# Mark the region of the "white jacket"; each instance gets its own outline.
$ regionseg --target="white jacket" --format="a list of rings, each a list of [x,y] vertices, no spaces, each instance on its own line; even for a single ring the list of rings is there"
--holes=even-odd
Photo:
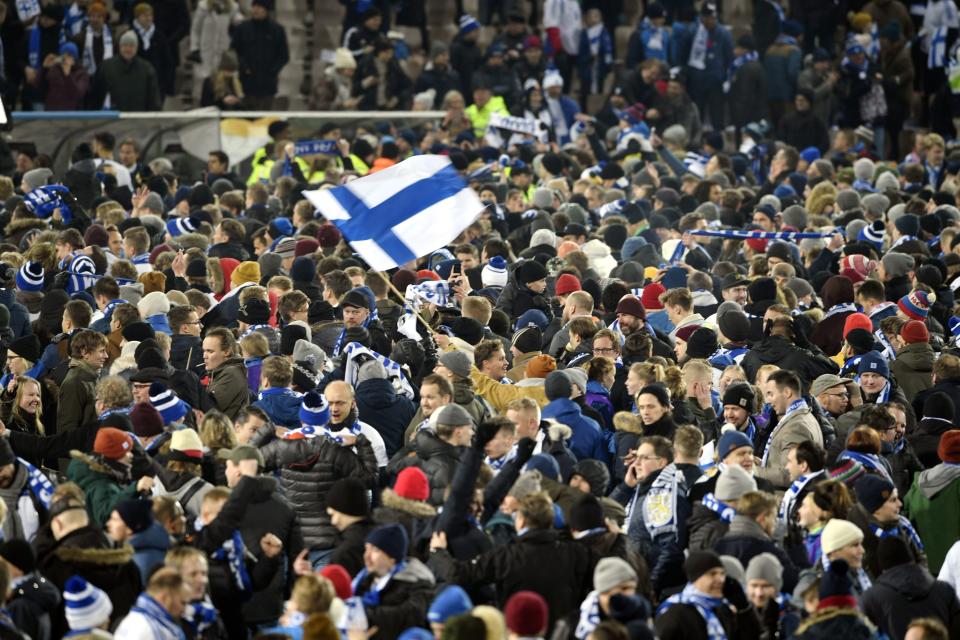
[[[122,621],[114,633],[114,640],[179,640],[178,637],[169,633],[164,633],[161,628],[151,625],[149,621],[143,614],[136,612],[130,612]]]

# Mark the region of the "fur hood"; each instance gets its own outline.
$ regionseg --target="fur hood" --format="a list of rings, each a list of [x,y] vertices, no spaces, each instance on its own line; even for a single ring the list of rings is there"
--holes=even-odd
[[[400,582],[416,583],[417,582],[425,582],[432,586],[436,584],[434,575],[429,568],[418,559],[412,557],[407,559],[405,567],[394,576],[394,579]]]
[[[132,546],[126,544],[118,548],[96,548],[65,546],[58,547],[55,552],[56,557],[63,562],[73,564],[87,564],[104,566],[113,565],[125,565],[133,559],[134,553]]]
[[[405,513],[417,518],[431,518],[435,517],[437,513],[436,508],[428,503],[405,498],[399,495],[392,488],[385,488],[381,495],[381,502],[384,507]]]
[[[566,442],[572,437],[573,433],[572,428],[553,419],[548,418],[543,421],[547,423],[547,436],[551,442]]]
[[[86,465],[91,471],[109,476],[114,480],[120,483],[127,483],[129,480],[122,471],[114,468],[107,463],[102,457],[97,454],[89,454],[76,450],[71,450],[70,457]]]
[[[48,229],[47,221],[35,218],[18,218],[10,222],[4,229],[4,234],[8,237],[15,234],[25,232],[34,229],[44,231]]]
[[[614,417],[614,422],[615,430],[619,432],[631,433],[641,435],[643,434],[642,424],[639,416],[631,413],[623,412],[618,412]]]

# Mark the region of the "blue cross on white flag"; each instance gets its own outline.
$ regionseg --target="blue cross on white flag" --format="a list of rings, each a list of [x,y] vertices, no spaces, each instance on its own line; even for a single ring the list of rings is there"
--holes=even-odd
[[[403,265],[447,245],[459,236],[482,212],[484,207],[475,192],[471,190],[446,157],[437,155],[418,155],[376,173],[355,180],[344,186],[323,190],[305,191],[304,194],[323,216],[337,227],[353,248],[373,269],[382,271]]]

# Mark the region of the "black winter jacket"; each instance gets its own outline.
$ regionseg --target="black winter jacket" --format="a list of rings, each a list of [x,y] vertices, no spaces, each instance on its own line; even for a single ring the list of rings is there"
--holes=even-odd
[[[378,525],[369,519],[365,519],[351,525],[341,532],[338,542],[330,559],[330,564],[337,564],[343,566],[352,578],[356,576],[364,566],[363,555],[364,555],[366,536]]]
[[[232,48],[237,52],[240,76],[244,91],[248,96],[276,96],[278,89],[278,80],[280,72],[290,59],[285,30],[280,24],[269,18],[261,21],[251,19],[237,26],[233,31]]]
[[[960,637],[960,603],[955,592],[950,584],[935,579],[925,568],[913,563],[906,563],[887,569],[862,596],[861,603],[863,611],[877,627],[891,638],[903,638],[911,619],[932,617],[941,620],[948,629],[950,638]]]
[[[52,614],[60,604],[61,598],[59,591],[52,583],[38,573],[30,573],[13,589],[6,606],[11,618],[18,628],[35,640],[51,638]]]
[[[776,556],[783,568],[783,591],[791,594],[796,585],[799,573],[792,561],[782,549],[770,539],[755,521],[745,516],[737,515],[733,520],[727,533],[714,546],[714,550],[720,555],[730,555],[735,557],[746,567],[752,558],[764,552],[769,552]]]
[[[445,490],[452,482],[456,468],[460,461],[462,449],[443,441],[430,429],[423,429],[417,434],[413,443],[406,446],[397,453],[387,466],[388,474],[392,478],[405,468],[415,466],[421,469],[429,479],[430,493],[429,503],[435,506],[443,505]]]
[[[529,590],[541,594],[547,602],[550,614],[550,627],[560,617],[577,609],[591,587],[593,560],[590,550],[577,542],[561,541],[554,530],[532,529],[520,536],[515,544],[497,547],[471,561],[456,560],[444,549],[431,554],[430,566],[438,577],[450,583],[466,586],[494,582],[497,587],[498,606],[502,609],[509,597],[518,591]]]
[[[941,462],[937,452],[942,434],[955,428],[952,422],[941,418],[928,418],[920,421],[915,433],[906,437],[920,463],[927,469],[934,467]]]
[[[390,381],[385,379],[367,379],[356,386],[356,401],[359,419],[375,428],[383,439],[388,457],[392,456],[403,447],[404,432],[416,412],[416,408],[411,400],[396,391]]]
[[[777,364],[780,368],[794,371],[803,380],[813,380],[824,373],[837,373],[838,369],[837,365],[827,357],[796,346],[792,342],[781,336],[772,335],[765,337],[746,354],[742,362],[742,366],[746,373],[749,381],[755,382],[757,370],[764,364]]]
[[[371,444],[363,435],[357,436],[356,453],[350,448],[341,446],[324,437],[316,437],[309,439],[273,439],[274,429],[272,425],[266,425],[257,432],[251,443],[259,448],[264,458],[266,468],[280,470],[280,482],[286,497],[297,514],[304,533],[304,542],[309,547],[328,549],[335,546],[337,534],[326,511],[326,494],[334,482],[340,478],[353,477],[371,489],[375,487],[377,479],[377,461]]]
[[[379,604],[373,607],[365,606],[368,622],[371,628],[375,627],[379,630],[373,638],[384,640],[397,638],[403,630],[421,625],[434,595],[435,587],[435,578],[426,565],[414,558],[409,558],[404,568],[395,574],[379,595]],[[371,575],[361,581],[354,594],[360,596],[369,591],[375,577]]]

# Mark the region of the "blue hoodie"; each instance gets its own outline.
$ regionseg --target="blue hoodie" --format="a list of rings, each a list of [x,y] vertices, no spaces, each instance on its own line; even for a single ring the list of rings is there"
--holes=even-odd
[[[172,330],[169,324],[167,314],[156,314],[147,317],[146,320],[154,330],[156,332],[164,333],[168,335],[172,336]]]
[[[299,427],[301,423],[299,415],[302,400],[302,396],[291,389],[285,388],[271,388],[262,390],[257,401],[252,405],[265,411],[273,423],[281,426],[294,428]]]
[[[140,572],[141,582],[145,585],[150,572],[157,566],[163,564],[166,553],[170,545],[170,537],[162,525],[154,521],[147,529],[132,536],[129,541],[134,550],[133,560]]]
[[[543,408],[542,417],[546,419],[553,419],[571,428],[573,433],[569,443],[569,447],[578,460],[592,458],[609,465],[609,453],[603,439],[600,427],[594,420],[583,415],[579,406],[571,400],[566,398],[557,398]]]

